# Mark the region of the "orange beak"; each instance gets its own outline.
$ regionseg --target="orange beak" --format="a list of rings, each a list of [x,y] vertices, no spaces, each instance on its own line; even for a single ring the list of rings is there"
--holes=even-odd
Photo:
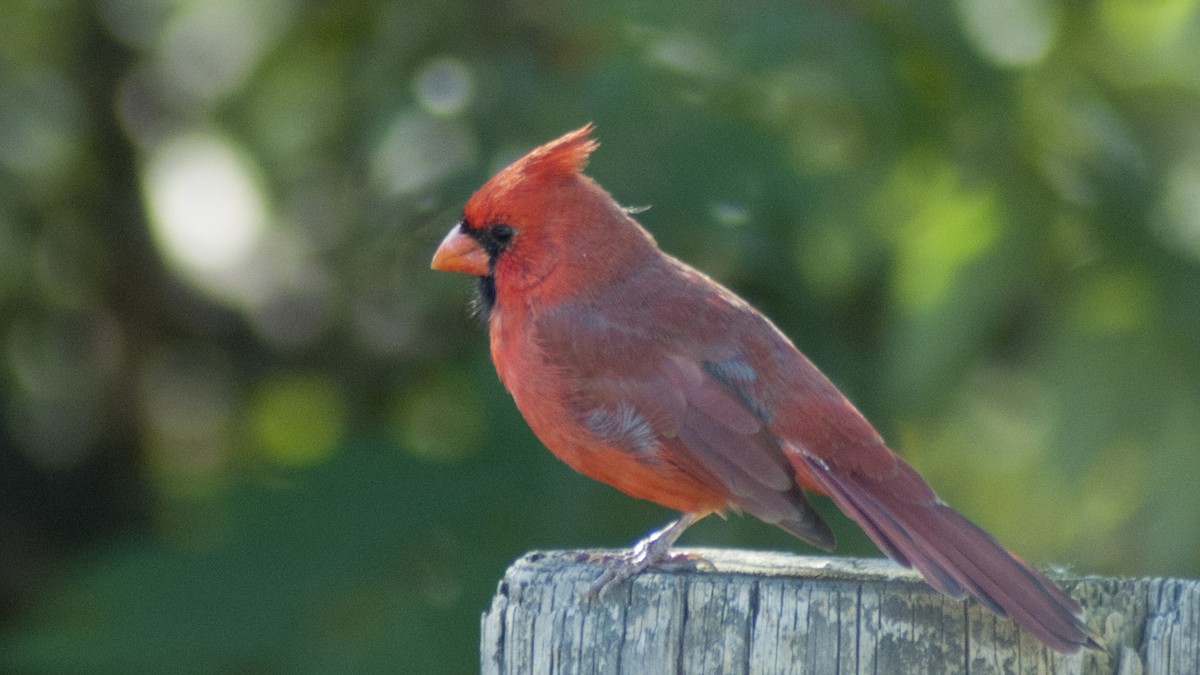
[[[488,276],[491,272],[487,253],[459,224],[454,227],[443,240],[436,251],[431,263],[431,268],[438,271],[459,272],[481,277]]]

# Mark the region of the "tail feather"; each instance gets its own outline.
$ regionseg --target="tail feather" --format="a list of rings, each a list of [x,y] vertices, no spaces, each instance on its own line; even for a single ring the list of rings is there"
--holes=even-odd
[[[897,473],[882,480],[858,474],[840,476],[818,458],[805,457],[810,470],[840,508],[857,521],[882,550],[902,565],[915,567],[933,588],[954,597],[967,593],[999,615],[1008,616],[1056,651],[1074,653],[1082,646],[1099,647],[1096,637],[1080,619],[1083,608],[1041,573],[1005,549],[996,539],[940,501],[913,469],[901,462]]]

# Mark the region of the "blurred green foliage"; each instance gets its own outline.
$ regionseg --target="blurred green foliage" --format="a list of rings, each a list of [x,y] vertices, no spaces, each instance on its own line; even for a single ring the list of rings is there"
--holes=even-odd
[[[1103,574],[1200,575],[1200,463],[1200,11],[1195,0],[816,2],[383,2],[303,3],[292,0],[8,0],[0,33],[0,671],[22,672],[468,672],[475,668],[478,618],[507,562],[528,548],[625,545],[670,515],[576,476],[537,445],[491,372],[483,329],[466,316],[467,278],[430,273],[427,259],[474,186],[522,151],[591,120],[602,143],[589,171],[623,203],[655,206],[640,217],[665,248],[725,281],[765,310],[855,400],[947,499],[1029,559]],[[688,534],[687,543],[805,549],[760,523],[713,521]],[[849,554],[874,552],[861,534],[823,503]]]

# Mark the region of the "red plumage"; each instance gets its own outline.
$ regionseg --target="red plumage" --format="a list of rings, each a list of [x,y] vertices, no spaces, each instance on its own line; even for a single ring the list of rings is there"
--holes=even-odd
[[[681,531],[702,516],[732,509],[747,512],[827,551],[835,545],[833,534],[805,499],[804,491],[826,494],[886,553],[903,565],[916,567],[934,588],[956,597],[968,593],[998,613],[1010,616],[1050,647],[1063,652],[1098,646],[1097,637],[1080,621],[1081,608],[1046,577],[1002,547],[994,538],[944,504],[825,376],[764,316],[712,279],[660,251],[650,234],[582,171],[596,145],[588,125],[532,151],[490,179],[467,201],[463,217],[438,248],[432,267],[479,276],[488,319],[492,357],[500,377],[535,434],[559,458],[578,471],[631,495],[683,512],[684,518],[641,547],[638,560],[605,576],[601,584],[614,583],[662,558]]]

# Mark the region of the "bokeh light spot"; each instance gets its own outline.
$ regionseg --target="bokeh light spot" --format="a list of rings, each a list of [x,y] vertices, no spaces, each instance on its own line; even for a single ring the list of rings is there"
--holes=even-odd
[[[1084,333],[1107,334],[1127,332],[1144,325],[1156,311],[1156,293],[1150,281],[1144,274],[1124,270],[1109,272],[1090,281],[1079,293],[1074,308],[1075,323]]]
[[[316,375],[301,374],[275,377],[263,381],[256,390],[251,403],[251,420],[252,430],[262,456],[277,464],[298,467],[317,464],[331,456],[342,434],[345,415],[342,397],[328,380]]]
[[[965,186],[957,169],[949,164],[930,165],[918,159],[903,162],[893,176],[891,188],[884,192],[890,209],[902,214],[892,235],[896,247],[897,263],[894,275],[895,292],[901,304],[914,313],[926,312],[938,306],[949,297],[962,270],[989,250],[999,238],[1002,228],[994,190],[990,188]]]
[[[679,31],[662,35],[651,41],[648,57],[653,64],[681,75],[702,79],[714,79],[721,76],[725,71],[725,62],[715,48],[702,36],[689,32]]]
[[[91,456],[99,439],[111,429],[102,412],[103,393],[110,387],[123,357],[120,327],[111,315],[101,311],[77,310],[59,313],[46,319],[15,318],[9,321],[3,376],[15,385],[10,392],[11,400],[4,416],[17,449],[36,465],[48,468],[68,468]]]
[[[1200,161],[1192,160],[1179,163],[1168,170],[1155,214],[1155,228],[1160,237],[1170,246],[1196,260],[1200,260]]]
[[[167,258],[202,287],[218,284],[222,277],[245,262],[262,236],[268,217],[266,201],[255,167],[229,141],[212,134],[194,134],[170,141],[155,149],[148,159],[143,177],[143,189],[148,208],[155,241]]]
[[[230,363],[223,353],[204,345],[174,345],[163,347],[145,358],[141,368],[139,402],[147,434],[146,442],[147,460],[153,479],[165,490],[177,495],[204,494],[217,483],[217,478],[229,464],[234,443],[235,377]]]
[[[710,203],[709,210],[711,217],[718,223],[727,227],[734,228],[740,227],[750,222],[751,214],[749,209],[745,204],[727,200],[718,200]]]
[[[83,102],[72,82],[48,71],[29,71],[16,76],[0,77],[0,165],[21,176],[41,180],[50,180],[65,169],[78,150],[76,138],[83,113]]]
[[[394,424],[404,450],[421,459],[434,462],[456,461],[476,453],[483,439],[484,421],[481,412],[482,404],[471,393],[472,382],[458,376],[451,376],[410,388],[398,403],[394,414]]]
[[[474,85],[472,73],[460,60],[448,57],[434,59],[423,65],[414,78],[413,87],[415,95],[426,111],[436,115],[452,115],[463,111],[471,101]]]
[[[165,79],[184,93],[201,101],[217,101],[239,88],[267,49],[284,22],[283,1],[259,0],[255,2],[238,2],[234,0],[207,0],[203,2],[189,2],[173,15],[160,34],[160,57]]]
[[[1149,485],[1145,463],[1141,460],[1148,452],[1143,444],[1125,441],[1116,443],[1099,454],[1082,478],[1082,509],[1087,522],[1105,531],[1118,527],[1132,516],[1144,504]]]
[[[26,392],[17,392],[1,419],[19,451],[32,465],[51,470],[73,468],[93,456],[100,429],[100,416],[95,400],[65,392],[63,396],[47,397],[33,396]]]
[[[1058,30],[1059,18],[1053,5],[1040,0],[960,0],[958,4],[959,14],[967,34],[982,54],[998,65],[1015,66],[1031,65],[1041,60],[1053,46]]]
[[[311,345],[329,329],[334,319],[335,300],[331,277],[313,263],[308,274],[298,275],[288,284],[283,286],[248,308],[248,317],[257,333],[266,341],[280,348],[293,349]]]
[[[371,165],[373,182],[383,194],[393,197],[417,193],[477,161],[478,149],[474,134],[466,125],[456,120],[432,116],[423,112],[405,111],[392,123],[377,146]]]
[[[796,255],[798,269],[812,289],[826,297],[842,297],[852,289],[864,273],[864,265],[869,263],[864,258],[854,232],[849,231],[843,222],[829,226],[816,227],[804,233],[797,242]]]
[[[1155,53],[1173,44],[1180,35],[1184,34],[1191,20],[1195,20],[1196,0],[1106,0],[1099,4],[1100,10],[1098,14],[1104,28],[1114,40],[1131,51],[1137,51]]]
[[[144,49],[150,48],[165,26],[179,3],[161,0],[102,0],[97,7],[98,14],[107,29],[127,44]]]

